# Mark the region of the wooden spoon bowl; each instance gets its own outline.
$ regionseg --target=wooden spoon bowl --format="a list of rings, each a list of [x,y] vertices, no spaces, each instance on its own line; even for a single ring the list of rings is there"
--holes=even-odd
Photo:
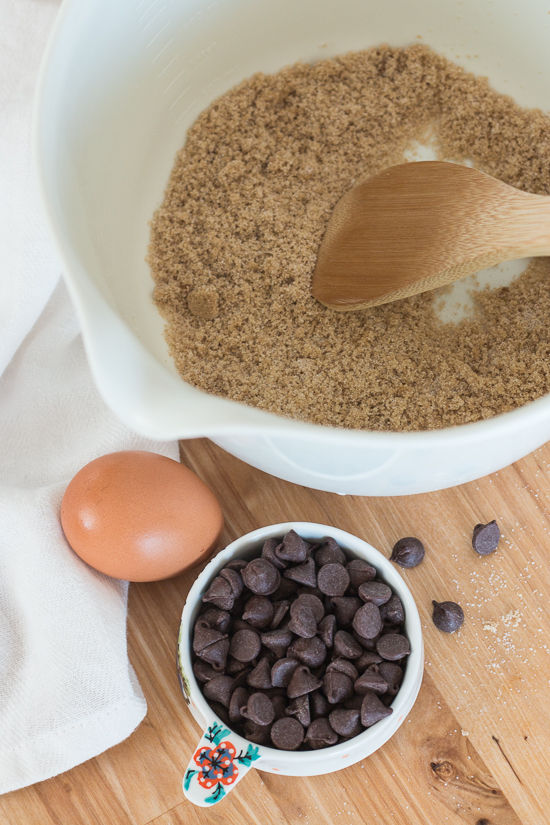
[[[389,168],[347,192],[336,205],[320,247],[312,282],[312,295],[325,306],[340,311],[357,310],[390,302],[451,283],[477,271],[507,260],[525,257],[550,255],[550,198],[523,192],[477,170],[455,163],[429,161],[408,163]]]

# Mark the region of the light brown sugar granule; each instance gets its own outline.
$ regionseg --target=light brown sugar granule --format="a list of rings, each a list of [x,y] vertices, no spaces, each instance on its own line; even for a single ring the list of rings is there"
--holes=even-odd
[[[257,74],[219,98],[199,116],[177,158],[164,199],[153,220],[149,259],[156,283],[155,300],[167,323],[166,339],[182,378],[206,391],[298,419],[341,427],[393,430],[432,429],[484,419],[524,404],[550,391],[550,259],[538,259],[510,286],[477,295],[474,316],[457,324],[443,324],[435,314],[433,292],[358,312],[338,313],[321,306],[309,293],[317,251],[334,205],[351,186],[390,165],[404,161],[404,152],[430,131],[437,139],[442,159],[470,160],[479,168],[519,188],[539,194],[550,194],[550,118],[540,111],[522,109],[509,98],[493,91],[485,80],[472,75],[423,46],[398,49],[385,46],[308,65],[298,64],[271,76]]]

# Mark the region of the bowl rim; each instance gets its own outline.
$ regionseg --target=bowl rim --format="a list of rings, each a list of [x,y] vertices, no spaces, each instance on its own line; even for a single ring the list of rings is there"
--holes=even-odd
[[[305,757],[314,764],[324,761],[328,758],[339,757],[351,748],[355,749],[375,738],[381,740],[375,750],[391,738],[403,721],[398,717],[414,691],[419,672],[422,678],[424,667],[424,651],[421,621],[415,601],[409,588],[402,576],[382,553],[360,537],[333,526],[312,522],[289,521],[258,528],[236,539],[213,557],[201,572],[190,589],[183,608],[178,635],[178,667],[183,669],[190,689],[190,698],[205,718],[212,718],[225,727],[225,723],[217,716],[206,700],[194,675],[191,657],[191,631],[200,603],[200,597],[210,583],[214,575],[232,558],[237,558],[243,553],[252,557],[266,539],[283,535],[293,528],[303,539],[331,536],[355,558],[372,559],[379,575],[390,584],[405,606],[405,627],[411,646],[403,681],[399,691],[391,705],[393,709],[392,714],[351,739],[326,748],[295,752],[286,751],[259,744],[259,753],[266,757],[288,760],[290,764],[301,764]],[[364,556],[357,554],[355,548],[348,546],[348,541],[366,552]],[[412,704],[416,701],[418,689]],[[415,639],[413,644],[411,632]],[[239,735],[231,728],[232,733]],[[389,735],[384,738],[389,729]]]

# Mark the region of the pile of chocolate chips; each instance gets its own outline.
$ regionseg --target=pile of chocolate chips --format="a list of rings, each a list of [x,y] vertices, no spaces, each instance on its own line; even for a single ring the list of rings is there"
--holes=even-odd
[[[280,540],[270,539],[264,543],[259,559],[230,561],[220,572],[202,597],[203,607],[195,623],[193,643],[195,675],[212,709],[228,726],[252,742],[285,750],[324,748],[349,739],[392,713],[390,705],[398,692],[410,646],[402,630],[405,619],[403,605],[391,588],[377,577],[376,569],[363,560],[349,559],[334,539],[327,537],[317,544],[309,544],[292,530]]]

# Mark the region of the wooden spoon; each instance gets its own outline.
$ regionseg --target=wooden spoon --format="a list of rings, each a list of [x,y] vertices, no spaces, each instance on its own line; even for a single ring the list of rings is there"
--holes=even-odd
[[[325,306],[340,311],[357,310],[397,300],[453,282],[477,271],[504,261],[524,257],[550,255],[550,198],[523,192],[479,171],[459,164],[427,161],[407,163],[389,168],[347,192],[336,205],[320,247],[312,283],[312,295]]]

